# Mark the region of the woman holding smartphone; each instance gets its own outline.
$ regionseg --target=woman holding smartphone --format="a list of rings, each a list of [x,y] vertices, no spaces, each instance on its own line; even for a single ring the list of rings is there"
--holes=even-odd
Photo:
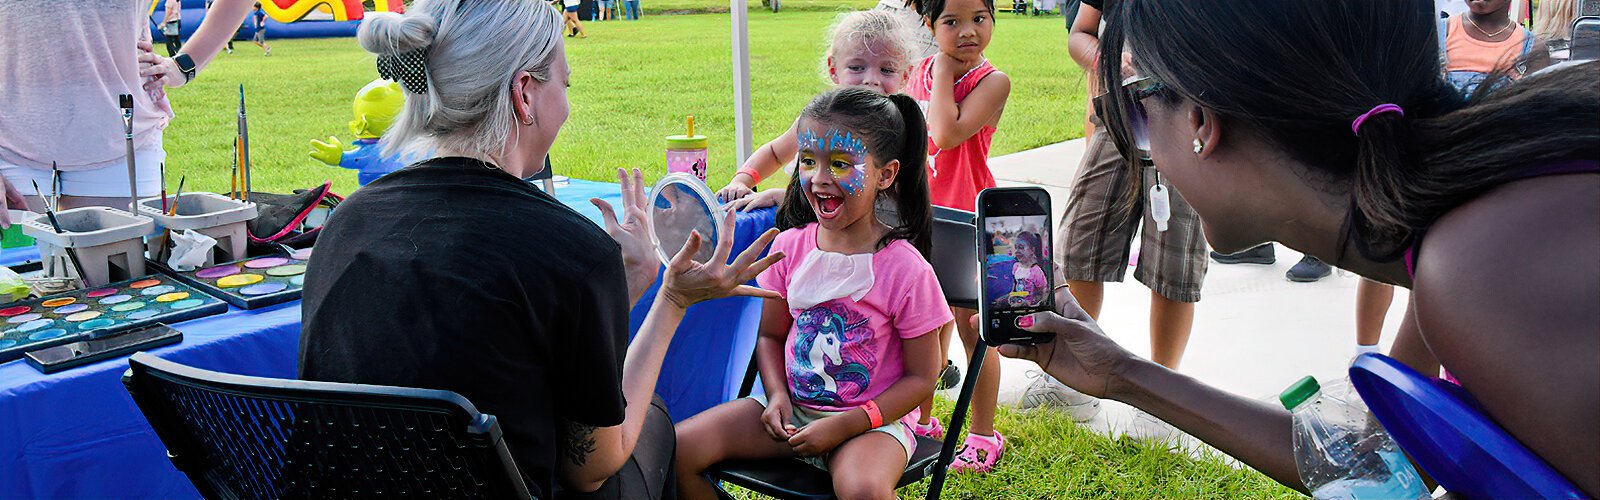
[[[1600,496],[1600,441],[1572,437],[1600,420],[1600,310],[1600,218],[1600,86],[1600,63],[1570,64],[1506,83],[1495,92],[1466,101],[1440,77],[1434,4],[1428,0],[1243,0],[1219,6],[1178,0],[1129,0],[1112,7],[1100,68],[1115,68],[1127,45],[1136,75],[1101,74],[1100,83],[1110,90],[1110,128],[1123,144],[1144,148],[1202,217],[1207,240],[1221,252],[1236,252],[1273,240],[1372,279],[1412,289],[1412,311],[1426,346],[1498,425],[1590,496]],[[1056,292],[1058,314],[1035,314],[1032,330],[1056,333],[1050,344],[1002,347],[1003,355],[1032,359],[1060,380],[1089,394],[1124,401],[1165,420],[1292,488],[1304,490],[1295,467],[1288,412],[1276,405],[1233,395],[1132,355],[1107,338],[1065,291]],[[1518,130],[1525,140],[1487,145],[1482,140],[1491,130]]]

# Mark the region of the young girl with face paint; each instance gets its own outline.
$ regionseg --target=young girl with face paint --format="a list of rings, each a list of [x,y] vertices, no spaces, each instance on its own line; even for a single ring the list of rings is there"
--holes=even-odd
[[[1035,232],[1024,231],[1018,233],[1010,247],[1014,262],[1012,274],[1014,281],[1013,294],[1010,298],[1011,306],[1031,306],[1038,305],[1048,292],[1048,280],[1040,263],[1043,259],[1044,253],[1039,236]]]
[[[928,146],[931,197],[934,204],[973,212],[979,191],[997,185],[986,163],[989,149],[1012,85],[1008,77],[988,62],[983,53],[992,38],[994,0],[910,0],[907,4],[916,8],[939,46],[939,52],[916,64],[906,91],[925,111],[929,129]],[[950,470],[988,472],[998,461],[1004,449],[1004,438],[992,428],[999,390],[1000,365],[997,355],[990,349],[974,391],[971,429]],[[955,327],[968,349],[975,345],[978,333],[969,320],[977,311],[955,309]],[[919,407],[918,433],[936,438],[944,431],[931,416],[932,398]],[[948,346],[949,330],[944,331],[941,346]]]
[[[902,419],[931,393],[941,361],[936,332],[953,319],[928,259],[931,246],[932,219],[925,166],[925,124],[915,101],[904,95],[888,95],[856,86],[825,91],[806,108],[798,122],[797,161],[776,223],[782,231],[771,248],[788,256],[756,278],[761,287],[781,294],[782,299],[767,299],[755,353],[765,395],[725,403],[686,420],[677,426],[678,446],[676,461],[680,497],[695,499],[715,498],[704,471],[721,460],[799,457],[832,473],[835,494],[841,498],[890,498],[917,441]],[[876,216],[875,205],[884,196],[900,214],[894,226],[886,224]]]
[[[842,14],[832,29],[827,49],[822,63],[829,81],[837,86],[862,86],[886,94],[900,93],[909,77],[914,45],[911,28],[892,13],[880,9]],[[784,190],[771,190],[759,194],[753,191],[760,182],[794,160],[797,151],[799,124],[798,120],[786,132],[755,151],[729,183],[717,193],[719,199],[735,210],[749,210],[777,205],[783,198]]]

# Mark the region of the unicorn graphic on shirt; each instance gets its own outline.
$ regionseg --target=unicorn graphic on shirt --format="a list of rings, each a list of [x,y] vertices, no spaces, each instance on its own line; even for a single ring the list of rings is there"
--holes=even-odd
[[[827,406],[840,406],[846,396],[858,395],[868,387],[870,380],[869,365],[863,363],[875,363],[875,357],[866,345],[872,337],[869,320],[860,314],[841,305],[823,304],[803,311],[796,318],[794,334],[796,338],[793,344],[791,354],[792,363],[788,368],[794,398],[809,403]]]

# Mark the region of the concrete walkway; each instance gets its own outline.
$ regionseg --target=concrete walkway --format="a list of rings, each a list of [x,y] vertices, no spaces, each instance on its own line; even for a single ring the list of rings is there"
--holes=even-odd
[[[1214,386],[1247,397],[1276,399],[1276,394],[1301,377],[1312,374],[1325,384],[1342,377],[1354,350],[1354,302],[1359,277],[1338,271],[1318,283],[1292,283],[1283,275],[1302,255],[1278,244],[1276,265],[1222,265],[1211,262],[1197,307],[1194,327],[1180,371]],[[1054,222],[1059,222],[1086,143],[1080,139],[990,159],[990,166],[1001,186],[1039,185],[1052,195]],[[1106,333],[1126,348],[1142,356],[1149,356],[1148,317],[1151,291],[1133,279],[1131,268],[1124,283],[1107,283],[1100,323]],[[1032,379],[1027,375],[1038,366],[1026,361],[1004,359],[1000,403],[1014,405]],[[1129,427],[1134,414],[1129,406],[1105,400],[1101,414],[1087,424],[1091,428],[1114,435]],[[1388,350],[1403,315],[1408,293],[1399,288],[1388,316],[1381,345]],[[962,352],[953,344],[952,353]]]

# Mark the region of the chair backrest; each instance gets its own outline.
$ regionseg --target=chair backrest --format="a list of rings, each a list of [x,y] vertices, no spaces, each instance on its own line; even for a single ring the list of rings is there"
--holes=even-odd
[[[978,232],[975,223],[975,213],[935,206],[932,241],[933,247],[931,263],[947,301],[952,306],[976,310],[980,293],[979,270],[977,251]]]
[[[134,355],[122,381],[165,446],[171,460],[206,498],[363,497],[532,497],[512,459],[495,416],[480,413],[460,395],[447,391],[248,377],[200,370],[141,353]]]

